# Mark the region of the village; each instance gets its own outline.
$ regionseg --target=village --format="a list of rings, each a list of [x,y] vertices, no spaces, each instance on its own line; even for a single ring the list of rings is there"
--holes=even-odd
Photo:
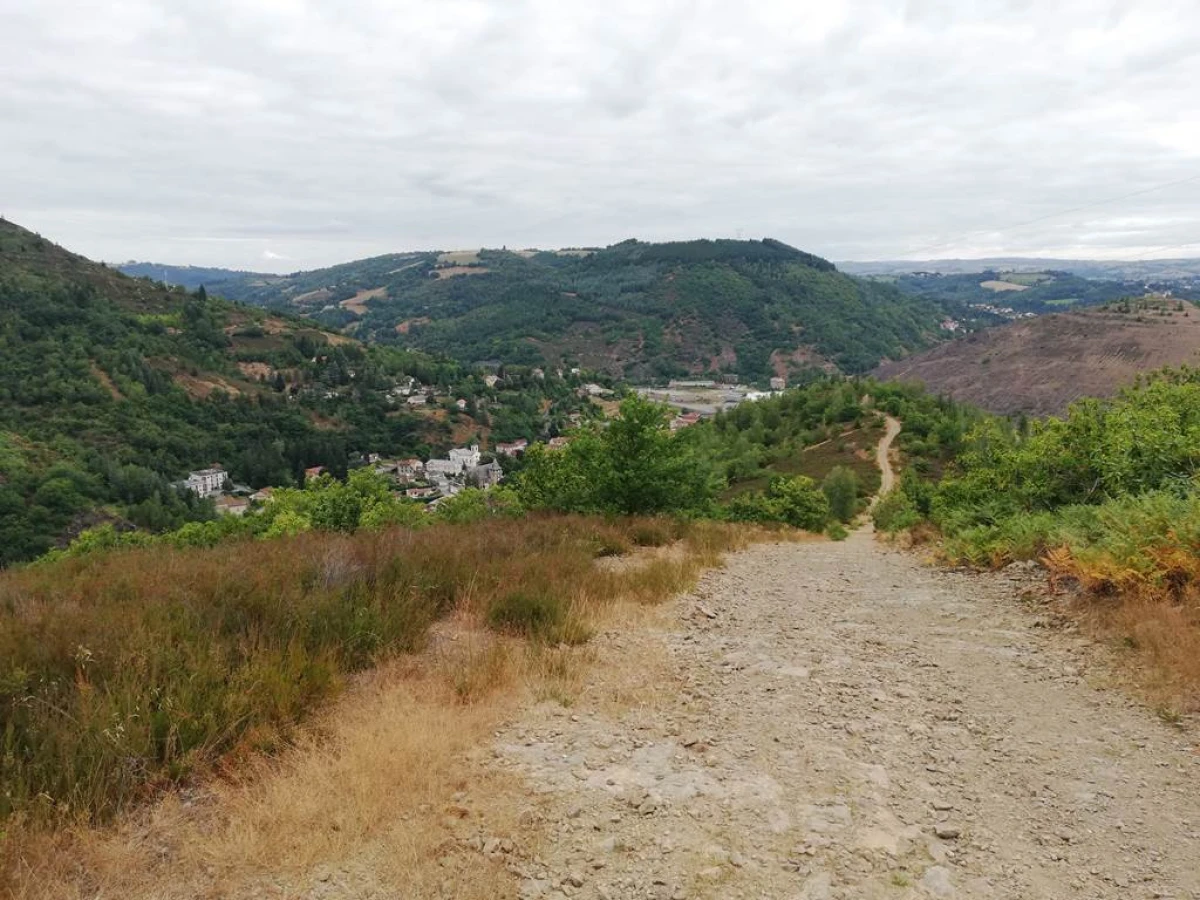
[[[531,444],[526,438],[510,442],[499,442],[485,452],[478,443],[449,449],[445,456],[425,460],[415,457],[392,459],[377,453],[362,453],[360,464],[389,479],[396,494],[434,510],[440,502],[469,488],[487,490],[503,482],[505,475],[501,460],[522,457]],[[634,388],[639,395],[664,403],[677,411],[668,426],[672,432],[689,427],[723,410],[775,395],[787,387],[784,378],[771,378],[769,391],[762,391],[741,384],[704,380],[671,381],[666,388]],[[203,499],[213,499],[217,514],[240,516],[272,499],[273,487],[256,488],[234,482],[222,464],[214,463],[206,468],[192,471],[176,486]],[[433,390],[408,377],[390,391],[395,400],[414,408],[439,401]],[[580,396],[591,398],[612,397],[612,390],[590,382],[577,389]],[[302,484],[307,485],[328,474],[321,465],[305,469]],[[569,436],[555,436],[545,441],[549,448],[561,448],[569,442]],[[581,417],[575,413],[568,418],[572,426],[581,425]],[[493,374],[485,377],[488,388],[494,387],[498,378]],[[466,400],[456,401],[460,409],[466,406]]]
[[[469,488],[486,490],[501,483],[505,475],[499,458],[516,458],[522,456],[531,444],[528,440],[497,443],[490,454],[485,454],[477,444],[450,449],[446,456],[424,460],[417,458],[387,459],[373,453],[364,456],[365,462],[377,473],[391,480],[396,494],[434,509],[442,499],[454,496]],[[268,503],[274,490],[268,486],[257,490],[234,483],[221,465],[215,462],[210,467],[190,472],[186,479],[176,484],[179,488],[192,491],[199,499],[213,499],[218,514],[240,516],[256,506]],[[303,482],[307,485],[328,474],[323,465],[305,469]],[[553,437],[546,444],[552,448],[562,448],[569,440],[565,437]]]

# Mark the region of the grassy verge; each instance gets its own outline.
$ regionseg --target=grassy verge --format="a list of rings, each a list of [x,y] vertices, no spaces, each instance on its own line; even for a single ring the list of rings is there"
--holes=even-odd
[[[0,575],[0,810],[10,827],[107,819],[158,789],[251,751],[275,749],[286,743],[296,723],[343,687],[349,675],[422,645],[431,624],[452,609],[547,644],[586,640],[589,611],[621,595],[651,602],[666,596],[738,539],[731,528],[709,524],[686,525],[653,520],[609,521],[576,517],[536,517],[411,531],[403,528],[341,536],[315,532],[269,541],[237,541],[211,548],[146,548],[91,555]],[[599,555],[675,537],[683,538],[687,555],[626,573],[597,571],[593,561]]]
[[[518,896],[508,854],[479,852],[471,843],[480,835],[512,840],[524,857],[536,853],[546,833],[523,781],[492,763],[489,748],[497,730],[534,700],[571,706],[586,692],[620,706],[653,702],[658,695],[633,692],[605,646],[560,644],[485,627],[493,594],[474,595],[429,628],[421,653],[395,655],[348,681],[347,691],[319,708],[274,754],[255,753],[181,791],[168,791],[104,826],[73,823],[54,829],[12,829],[0,851],[0,895],[27,900],[82,900],[102,895],[142,900],[324,894],[351,883],[358,892],[392,896],[453,896],[462,900],[491,900]],[[587,576],[563,596],[570,615],[594,627],[627,629],[660,619],[654,603],[689,588],[703,569],[719,561],[720,554],[761,536],[791,538],[797,534],[658,520],[558,520],[582,544]],[[631,658],[640,692],[648,669],[668,678],[673,666],[665,652]]]

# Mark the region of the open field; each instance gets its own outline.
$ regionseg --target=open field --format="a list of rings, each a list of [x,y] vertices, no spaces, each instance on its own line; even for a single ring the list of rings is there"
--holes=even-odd
[[[354,297],[341,301],[338,306],[360,316],[367,314],[367,301],[371,299],[378,299],[387,297],[387,289],[382,287],[373,289],[359,291]]]
[[[446,279],[456,277],[476,275],[482,275],[491,271],[488,267],[479,265],[454,265],[440,268],[435,270],[437,278],[442,279]]]

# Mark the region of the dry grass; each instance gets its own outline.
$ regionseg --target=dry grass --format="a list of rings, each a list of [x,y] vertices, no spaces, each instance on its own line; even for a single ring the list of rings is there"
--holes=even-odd
[[[193,797],[171,793],[150,810],[109,831],[79,829],[59,835],[27,838],[9,888],[11,897],[43,900],[105,896],[129,898],[241,898],[265,889],[283,896],[304,896],[321,884],[345,885],[349,896],[443,896],[439,886],[452,877],[455,897],[482,898],[513,895],[499,886],[508,879],[498,862],[464,850],[456,840],[478,830],[505,837],[515,834],[520,811],[504,800],[515,791],[502,775],[478,767],[478,748],[522,694],[513,690],[520,678],[519,651],[496,649],[449,660],[434,652],[416,660],[402,660],[375,671],[317,721],[291,749],[275,759],[257,759],[241,767],[236,779],[213,783]],[[464,679],[475,682],[469,697],[460,691]]]
[[[1156,567],[1148,572],[1138,572],[1108,553],[1079,554],[1062,547],[1050,552],[1045,559],[1055,583],[1065,579],[1076,582],[1082,590],[1067,606],[1068,612],[1083,623],[1092,635],[1118,648],[1131,680],[1150,702],[1168,717],[1200,712],[1200,580],[1200,565],[1193,550],[1174,547],[1146,551]]]
[[[384,286],[379,288],[360,290],[354,297],[341,301],[338,306],[359,316],[364,316],[368,313],[367,301],[373,299],[387,298],[387,290]]]
[[[1137,690],[1167,721],[1175,721],[1184,715],[1200,712],[1200,605],[1194,602],[1184,605],[1126,597],[1118,601],[1097,603],[1093,598],[1071,606],[1092,635],[1118,647],[1124,666]]]
[[[504,866],[509,857],[532,858],[538,852],[537,807],[519,782],[488,764],[490,735],[526,702],[551,701],[570,706],[589,685],[592,671],[603,671],[609,702],[646,701],[612,681],[593,647],[557,645],[494,634],[479,624],[495,588],[487,579],[460,586],[453,615],[431,627],[422,653],[396,658],[356,677],[349,690],[321,712],[276,756],[244,755],[225,761],[222,777],[209,777],[196,787],[171,792],[104,827],[70,826],[55,832],[13,829],[0,842],[0,897],[31,900],[119,897],[134,900],[271,896],[503,898],[516,896],[516,881]],[[702,523],[685,527],[678,543],[636,552],[647,560],[616,570],[595,563],[587,577],[573,577],[568,617],[591,628],[614,627],[655,614],[653,604],[690,587],[705,568],[719,563],[721,553],[771,533]],[[597,547],[620,536],[629,524],[572,519],[569,526]],[[491,837],[513,842],[510,853],[481,853],[482,840]]]
[[[456,277],[478,275],[486,274],[491,271],[488,267],[477,265],[453,265],[435,269],[437,279],[446,279]]]

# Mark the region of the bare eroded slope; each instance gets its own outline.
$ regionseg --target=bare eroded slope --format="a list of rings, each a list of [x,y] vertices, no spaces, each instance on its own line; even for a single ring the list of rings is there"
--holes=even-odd
[[[1190,307],[1186,313],[1136,315],[1102,311],[1057,314],[1018,322],[966,336],[918,355],[879,366],[873,373],[880,378],[921,381],[930,390],[1002,414],[1060,414],[1074,400],[1087,396],[1108,397],[1132,382],[1139,372],[1200,362],[1200,310]]]

